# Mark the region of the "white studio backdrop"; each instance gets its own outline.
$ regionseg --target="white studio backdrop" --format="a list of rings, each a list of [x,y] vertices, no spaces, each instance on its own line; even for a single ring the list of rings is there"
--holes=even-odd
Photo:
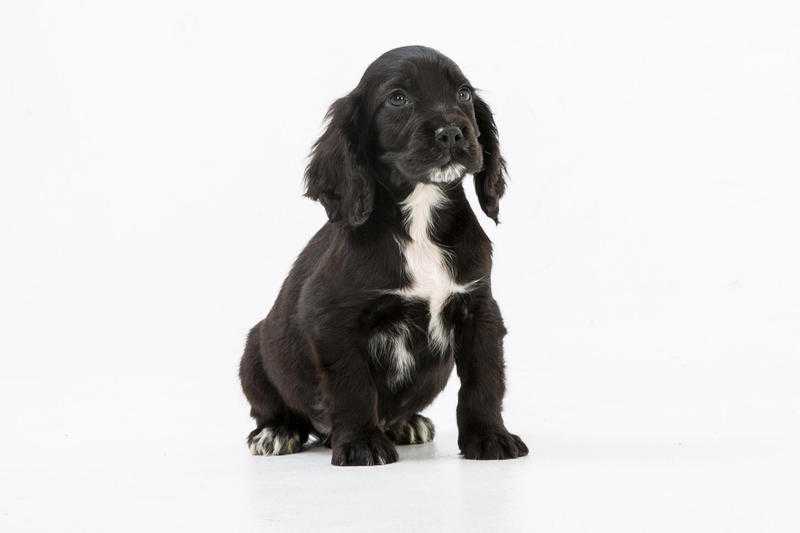
[[[366,66],[383,51],[406,44],[428,44],[454,59],[494,109],[509,170],[509,186],[498,228],[481,218],[495,245],[494,290],[508,325],[509,427],[525,436],[535,453],[524,464],[533,480],[553,456],[572,469],[597,462],[685,467],[707,480],[701,469],[715,464],[710,507],[694,507],[678,495],[693,483],[691,475],[647,494],[673,505],[672,521],[704,515],[710,530],[720,512],[734,526],[791,530],[789,480],[798,474],[800,341],[800,156],[800,10],[794,2],[735,2],[329,3],[170,2],[6,1],[0,7],[0,321],[0,413],[3,423],[1,478],[0,521],[15,529],[34,529],[42,505],[68,507],[70,490],[92,499],[92,476],[107,467],[102,450],[115,449],[128,458],[145,449],[168,471],[171,457],[245,454],[242,440],[251,427],[235,375],[245,333],[267,312],[296,254],[325,220],[323,207],[301,197],[304,162],[329,103],[354,87]],[[454,440],[456,377],[430,411],[444,438]],[[603,524],[544,512],[521,522],[603,529]],[[59,461],[90,465],[81,476],[57,476]],[[124,477],[109,486],[138,495],[138,482]],[[63,526],[82,530],[84,516],[72,515]],[[751,507],[734,505],[738,497],[756,502]],[[616,518],[593,507],[599,520]],[[164,511],[161,500],[142,504]]]

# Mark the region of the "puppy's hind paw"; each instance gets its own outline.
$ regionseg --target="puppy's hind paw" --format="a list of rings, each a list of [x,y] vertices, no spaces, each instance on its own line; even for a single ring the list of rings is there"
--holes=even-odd
[[[300,433],[282,426],[271,427],[270,425],[257,429],[250,433],[247,440],[250,452],[254,455],[282,455],[296,453],[302,451],[305,440]]]
[[[433,440],[435,433],[435,429],[431,420],[424,416],[415,414],[405,421],[397,423],[387,429],[386,434],[395,444],[402,445],[427,443]]]

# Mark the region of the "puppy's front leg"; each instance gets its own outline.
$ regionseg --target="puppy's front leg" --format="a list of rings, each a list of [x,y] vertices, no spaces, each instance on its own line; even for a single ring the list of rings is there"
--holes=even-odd
[[[456,352],[456,365],[461,384],[458,401],[457,418],[459,432],[458,445],[466,459],[508,459],[528,455],[528,448],[520,438],[506,430],[501,414],[505,385],[503,350],[503,338],[506,332],[498,306],[490,294],[475,298],[477,304],[463,320]]]
[[[322,384],[331,410],[332,434],[331,438],[332,456],[332,464],[338,466],[361,465],[378,465],[396,462],[398,458],[397,452],[393,444],[377,425],[377,393],[369,368],[366,357],[358,348],[343,346],[336,342],[316,342],[316,346],[322,373]],[[344,335],[336,336],[346,342],[355,336]]]

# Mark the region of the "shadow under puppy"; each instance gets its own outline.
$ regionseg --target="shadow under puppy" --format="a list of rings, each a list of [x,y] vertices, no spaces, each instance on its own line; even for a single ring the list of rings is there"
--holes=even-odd
[[[464,176],[471,173],[482,210],[497,223],[499,200],[505,192],[505,166],[499,150],[498,133],[490,110],[454,62],[433,49],[412,45],[386,52],[368,67],[356,89],[330,106],[327,129],[316,143],[305,175],[306,195],[322,204],[329,218],[298,257],[269,314],[250,331],[240,367],[240,380],[258,427],[247,437],[251,452],[259,456],[300,452],[311,434],[325,440],[332,449],[333,465],[367,465],[392,463],[399,459],[394,445],[428,442],[434,438],[434,424],[419,413],[443,390],[455,364],[461,382],[457,412],[459,450],[469,459],[508,459],[529,453],[521,439],[506,430],[501,414],[504,385],[503,338],[506,332],[490,283],[492,246],[467,202],[461,182]]]

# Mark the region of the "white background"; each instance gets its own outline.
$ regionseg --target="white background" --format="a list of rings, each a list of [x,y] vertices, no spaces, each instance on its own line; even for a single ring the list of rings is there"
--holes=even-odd
[[[796,531],[800,433],[800,254],[798,247],[800,172],[800,15],[795,2],[551,2],[326,3],[157,1],[145,2],[6,0],[0,8],[0,421],[0,529],[66,531],[162,530],[275,531],[309,528],[627,531]],[[494,290],[509,326],[507,424],[526,439],[534,453],[521,461],[475,463],[457,457],[455,421],[456,378],[428,412],[439,428],[435,444],[400,449],[400,463],[374,469],[335,469],[325,449],[279,458],[251,458],[243,443],[251,424],[236,374],[244,335],[267,311],[295,256],[325,219],[322,207],[301,197],[301,173],[329,102],[351,90],[370,61],[389,48],[416,43],[436,47],[456,61],[494,108],[511,176],[497,229],[481,217],[495,243]]]

